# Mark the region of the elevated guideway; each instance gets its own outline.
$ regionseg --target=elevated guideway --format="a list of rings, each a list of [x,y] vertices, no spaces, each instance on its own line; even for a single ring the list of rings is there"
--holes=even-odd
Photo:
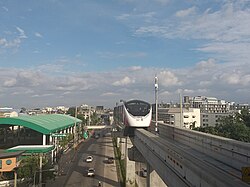
[[[143,156],[148,163],[158,174],[165,183],[170,187],[180,186],[219,187],[236,187],[250,186],[241,180],[241,168],[250,166],[250,146],[249,144],[236,141],[193,131],[185,129],[177,128],[163,124],[158,124],[160,134],[156,135],[143,129],[138,129],[135,131],[135,135],[133,139],[133,143]]]

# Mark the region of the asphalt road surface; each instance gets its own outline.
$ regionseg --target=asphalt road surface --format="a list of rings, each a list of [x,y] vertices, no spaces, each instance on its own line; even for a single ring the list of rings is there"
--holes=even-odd
[[[67,170],[67,167],[69,167],[66,175],[58,177],[54,182],[50,182],[50,185],[45,186],[55,186],[60,187],[58,186],[73,187],[94,187],[98,186],[98,181],[101,181],[102,187],[120,186],[117,177],[117,173],[116,169],[115,162],[113,164],[109,164],[106,162],[108,157],[110,156],[114,157],[113,146],[111,137],[102,137],[97,139],[91,138],[81,144],[75,155],[75,156],[70,163],[70,156],[65,156],[64,161],[62,162],[60,167],[61,171]],[[91,167],[95,168],[95,177],[87,177],[87,169]],[[85,160],[88,155],[93,156],[93,162],[87,163]]]

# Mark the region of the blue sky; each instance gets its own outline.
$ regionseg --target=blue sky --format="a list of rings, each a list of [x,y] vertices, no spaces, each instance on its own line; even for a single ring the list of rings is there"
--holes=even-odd
[[[0,2],[0,106],[16,107],[38,107],[64,105],[71,106],[85,103],[93,106],[98,105],[113,107],[117,101],[135,98],[154,103],[154,77],[156,73],[159,79],[159,100],[163,102],[178,101],[179,93],[191,96],[203,95],[240,103],[250,103],[250,0],[188,0],[184,1],[178,0],[98,0],[74,0],[70,1],[62,0],[44,0],[32,1],[5,0]]]

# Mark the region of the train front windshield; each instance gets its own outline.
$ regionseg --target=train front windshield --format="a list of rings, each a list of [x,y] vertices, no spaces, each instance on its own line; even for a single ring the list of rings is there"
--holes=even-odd
[[[137,100],[133,100],[133,101],[126,102],[125,105],[126,108],[129,113],[134,116],[145,116],[149,113],[150,109],[150,104],[147,103],[142,101]]]

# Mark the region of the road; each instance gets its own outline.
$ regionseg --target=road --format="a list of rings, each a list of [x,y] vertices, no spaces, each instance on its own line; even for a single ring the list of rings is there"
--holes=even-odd
[[[135,162],[135,164],[136,176],[135,174],[137,185],[140,187],[145,187],[146,185],[146,177],[143,177],[142,174],[142,168],[147,168],[145,163],[137,162]]]
[[[91,138],[81,144],[75,155],[75,157],[71,163],[66,176],[61,176],[57,178],[55,182],[51,182],[50,185],[45,185],[50,187],[54,186],[59,187],[59,186],[72,187],[93,187],[98,185],[98,181],[101,181],[103,187],[120,186],[117,177],[117,173],[115,164],[110,164],[106,163],[107,158],[110,156],[114,157],[113,145],[111,137],[105,137],[101,136],[101,137],[97,139]],[[95,177],[87,177],[87,169],[92,166],[95,170]],[[64,159],[65,165],[61,162],[61,170],[66,169],[71,156],[68,156],[68,158]],[[93,155],[93,163],[86,163],[85,158],[89,155]]]

